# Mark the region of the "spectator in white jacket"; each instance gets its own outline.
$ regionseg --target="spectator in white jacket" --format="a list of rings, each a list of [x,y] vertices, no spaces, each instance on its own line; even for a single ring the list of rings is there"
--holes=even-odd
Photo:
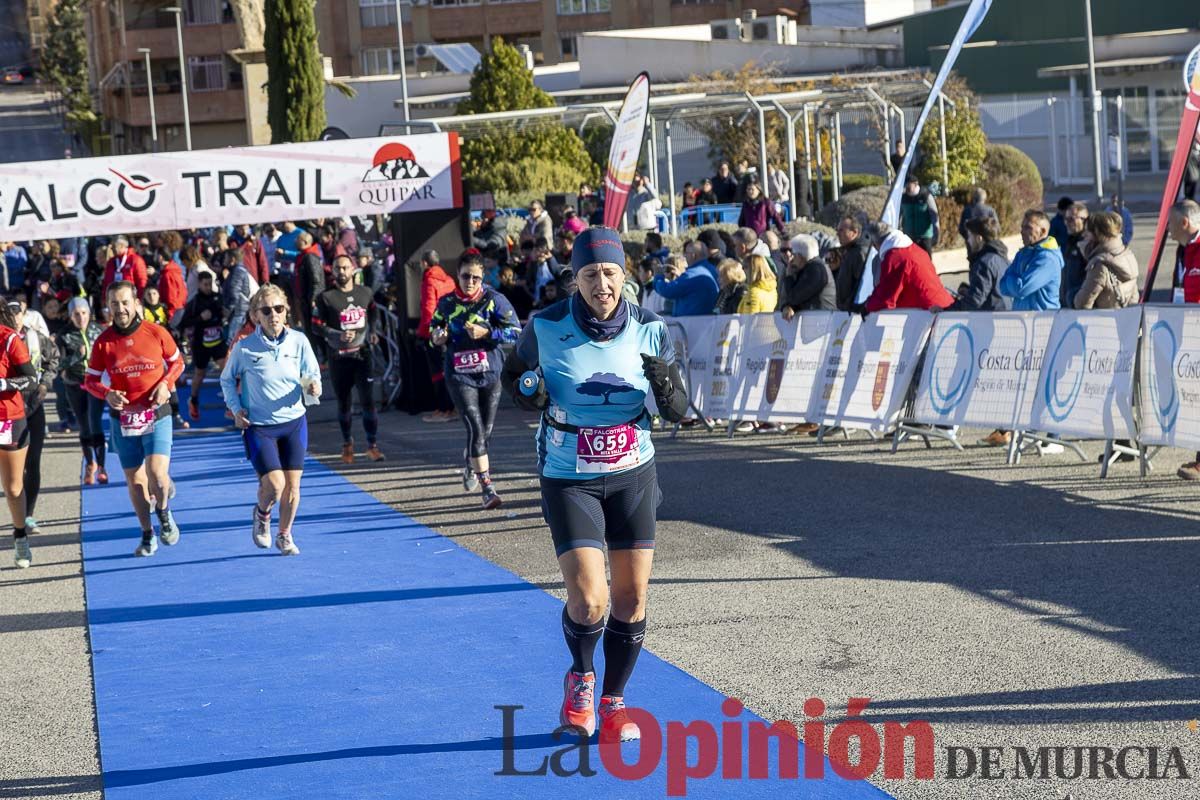
[[[662,203],[654,187],[646,176],[638,174],[634,179],[628,206],[633,228],[640,230],[657,230],[657,211],[662,208]]]

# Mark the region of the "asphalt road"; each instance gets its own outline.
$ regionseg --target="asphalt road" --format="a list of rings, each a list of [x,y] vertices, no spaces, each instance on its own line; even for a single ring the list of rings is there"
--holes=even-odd
[[[65,149],[69,146],[69,138],[63,130],[60,116],[52,110],[50,94],[35,86],[0,86],[0,135],[6,144],[0,151],[0,163],[37,161],[63,158]]]

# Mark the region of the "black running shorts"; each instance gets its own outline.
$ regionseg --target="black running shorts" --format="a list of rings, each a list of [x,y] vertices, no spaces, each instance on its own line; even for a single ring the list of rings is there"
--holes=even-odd
[[[25,448],[29,445],[30,431],[26,419],[24,417],[12,421],[11,439],[9,444],[0,445],[0,450],[14,452]]]
[[[655,464],[653,460],[631,470],[589,479],[562,479],[541,477],[543,515],[550,528],[557,556],[575,548],[588,547],[615,550],[654,548],[657,508],[663,499],[657,481]]]
[[[219,345],[210,347],[200,344],[192,347],[193,368],[206,371],[212,362],[224,360],[228,354],[228,349],[226,344],[222,342]]]

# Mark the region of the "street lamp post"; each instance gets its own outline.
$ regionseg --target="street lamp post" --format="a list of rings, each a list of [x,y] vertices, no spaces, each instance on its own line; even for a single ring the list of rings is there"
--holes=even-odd
[[[149,108],[151,128],[152,144],[152,152],[156,152],[158,139],[153,85],[152,82],[150,57],[151,49],[143,47],[138,49],[138,52],[144,55],[144,59],[148,92]]]
[[[1089,90],[1092,100],[1092,130],[1095,177],[1095,193],[1099,202],[1103,202],[1102,163],[1102,148],[1100,127],[1101,119],[1100,93],[1097,87],[1095,69],[1095,52],[1092,19],[1092,5],[1091,0],[1084,0],[1085,6],[1086,38],[1087,42]]]
[[[164,8],[165,12],[174,14],[177,34],[178,54],[180,70],[181,87],[183,118],[186,149],[190,151],[192,146],[187,86],[188,75],[186,68],[183,46],[182,31],[182,9],[176,6]]]
[[[404,33],[402,23],[401,0],[395,0],[396,21],[399,50],[399,61],[401,84],[403,118],[405,123],[410,122],[406,66]],[[407,126],[406,133],[410,133]]]

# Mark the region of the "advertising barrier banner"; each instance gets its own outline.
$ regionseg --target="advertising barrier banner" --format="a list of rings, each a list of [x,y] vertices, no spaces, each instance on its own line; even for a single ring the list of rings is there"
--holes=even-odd
[[[1133,375],[1142,310],[1135,307],[1117,310],[1061,311],[1056,313],[1046,349],[1032,411],[1032,429],[1099,439],[1133,438],[1135,434],[1133,406]]]
[[[1200,308],[1193,306],[1169,306],[1149,305],[1143,307],[1143,324],[1140,351],[1139,400],[1139,440],[1144,444],[1200,448]]]
[[[1200,307],[1140,306],[1117,310],[978,313],[904,310],[872,314],[866,319],[842,312],[805,312],[786,322],[779,314],[671,318],[668,324],[693,401],[705,417],[783,423],[808,422],[883,430],[898,422],[915,380],[911,418],[918,423],[1047,432],[1093,439],[1131,439],[1139,434],[1144,443],[1200,448]]]
[[[919,423],[1002,428],[1008,430],[1031,429],[1034,396],[1046,349],[1057,311],[1040,312],[945,312],[938,314],[929,342],[914,404],[913,418]]]
[[[675,318],[669,324],[687,344],[686,375],[693,400],[705,415],[712,418],[786,422],[815,421],[883,429],[898,417],[933,317],[922,311],[884,312],[866,320],[841,312],[816,311],[803,313],[787,322],[778,314]]]
[[[455,132],[296,144],[5,164],[0,165],[0,239],[15,240],[72,237],[212,226],[231,222],[248,223],[445,209],[462,207],[458,138]]]
[[[920,355],[924,348],[933,322],[933,314],[924,311],[904,310],[872,314],[865,321],[858,315],[837,314],[822,372],[817,379],[821,389],[817,404],[810,412],[810,421],[833,425],[866,427],[876,430],[884,430],[896,421],[900,414]]]

